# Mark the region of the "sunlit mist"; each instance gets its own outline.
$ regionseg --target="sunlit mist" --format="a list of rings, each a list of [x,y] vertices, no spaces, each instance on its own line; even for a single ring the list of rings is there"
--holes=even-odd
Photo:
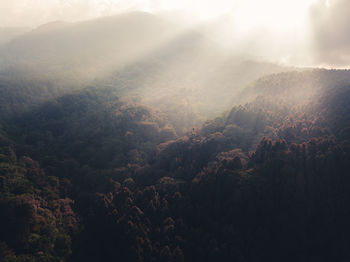
[[[346,60],[343,53],[325,52],[334,55],[326,57],[321,51],[324,41],[320,40],[321,34],[327,34],[328,30],[334,36],[338,30],[343,30],[346,20],[341,19],[343,13],[347,13],[347,1],[341,0],[236,0],[205,0],[179,1],[167,0],[40,0],[35,1],[25,0],[3,0],[0,4],[0,44],[19,32],[23,32],[25,28],[34,28],[53,21],[62,21],[72,23],[107,16],[111,16],[134,11],[142,11],[152,13],[183,26],[197,27],[220,46],[250,58],[285,64],[301,66],[346,66]],[[341,14],[339,18],[335,15],[338,11]],[[11,32],[6,28],[13,28]]]
[[[49,261],[65,262],[128,261],[136,262],[233,261],[247,262],[350,261],[350,0],[0,0],[0,262]]]
[[[268,0],[264,1],[254,0],[194,0],[190,1],[184,0],[112,0],[39,0],[35,1],[25,0],[2,0],[0,12],[1,16],[0,21],[2,26],[12,26],[35,25],[55,20],[63,20],[74,21],[86,19],[99,16],[110,15],[122,12],[136,10],[152,12],[171,11],[177,11],[182,12],[194,19],[211,19],[226,14],[233,16],[239,25],[243,28],[249,28],[255,26],[284,27],[294,26],[303,23],[309,7],[315,0]]]

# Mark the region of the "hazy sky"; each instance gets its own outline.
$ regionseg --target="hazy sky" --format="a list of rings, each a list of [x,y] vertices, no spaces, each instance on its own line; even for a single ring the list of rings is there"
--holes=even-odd
[[[139,10],[151,12],[174,11],[196,21],[203,21],[222,17],[226,19],[222,30],[226,35],[221,42],[231,38],[231,42],[225,41],[236,48],[247,49],[258,54],[264,54],[291,64],[317,65],[347,67],[350,63],[350,4],[350,0],[0,0],[0,27],[7,27],[18,26],[33,27],[53,21],[60,20],[72,22],[134,10]],[[218,27],[214,31],[221,31]],[[217,39],[221,39],[218,35]]]
[[[221,14],[229,13],[235,16],[239,20],[243,27],[249,27],[260,23],[267,24],[271,26],[293,26],[304,20],[309,5],[316,0],[0,0],[0,27],[13,26],[34,26],[56,20],[74,21],[81,20],[103,15],[108,15],[129,10],[159,11],[170,10],[179,10],[183,11],[192,17],[202,19],[218,17]]]

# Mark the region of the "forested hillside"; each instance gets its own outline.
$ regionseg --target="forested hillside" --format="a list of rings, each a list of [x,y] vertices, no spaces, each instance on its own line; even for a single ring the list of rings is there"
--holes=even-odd
[[[95,85],[52,98],[35,106],[27,106],[25,100],[15,102],[23,106],[23,112],[3,118],[1,129],[0,179],[1,197],[1,228],[0,257],[5,261],[230,261],[344,261],[350,258],[348,251],[350,229],[347,222],[349,218],[350,159],[349,128],[349,71],[307,70],[266,76],[248,85],[241,93],[241,100],[249,102],[237,105],[199,126],[194,126],[182,134],[175,130],[180,124],[163,111],[146,105],[135,95],[121,94],[119,87]]]

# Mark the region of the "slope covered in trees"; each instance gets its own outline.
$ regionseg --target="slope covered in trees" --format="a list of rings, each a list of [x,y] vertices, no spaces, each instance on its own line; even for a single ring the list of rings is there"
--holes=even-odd
[[[3,131],[0,136],[0,233],[1,237],[0,242],[0,257],[2,261],[59,261],[67,259],[71,254],[71,236],[77,229],[78,219],[72,209],[74,201],[68,197],[67,190],[67,184],[55,176],[50,175],[44,171],[38,162],[26,156],[16,157],[14,142],[7,138]]]
[[[108,86],[97,85],[54,97],[36,106],[27,106],[25,101],[16,101],[25,108],[21,114],[2,118],[0,148],[0,257],[6,261],[231,261],[343,261],[350,258],[348,247],[350,241],[349,214],[350,188],[349,99],[348,71],[311,70],[276,74],[261,78],[241,92],[241,100],[248,103],[236,105],[226,112],[182,134],[175,131],[180,124],[163,111],[144,105],[139,98],[123,93],[112,85]]]

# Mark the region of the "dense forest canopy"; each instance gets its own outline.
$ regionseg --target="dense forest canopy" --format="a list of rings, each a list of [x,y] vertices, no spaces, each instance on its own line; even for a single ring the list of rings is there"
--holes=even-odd
[[[172,19],[143,12],[132,12],[119,15],[77,22],[51,22],[31,30],[16,28],[0,30],[0,60],[0,261],[140,261],[346,261],[350,259],[350,207],[350,71],[345,69],[306,68],[267,62],[228,52],[207,35],[208,25],[188,28]]]

